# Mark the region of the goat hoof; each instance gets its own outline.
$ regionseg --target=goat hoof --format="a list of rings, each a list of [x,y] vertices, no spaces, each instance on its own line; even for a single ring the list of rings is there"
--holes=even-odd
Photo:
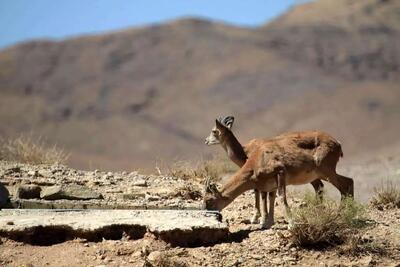
[[[253,224],[258,224],[259,222],[259,220],[260,216],[256,215],[255,215],[251,218],[250,223]]]
[[[266,222],[264,223],[260,223],[261,230],[262,229],[270,229],[274,223],[272,222]]]

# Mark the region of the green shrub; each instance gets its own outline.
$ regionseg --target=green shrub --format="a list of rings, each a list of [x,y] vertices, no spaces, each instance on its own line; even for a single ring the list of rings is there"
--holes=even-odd
[[[313,196],[307,194],[304,198],[303,203],[300,207],[293,209],[292,214],[291,213],[293,225],[290,231],[292,235],[292,241],[297,245],[304,247],[323,247],[331,245],[341,244],[347,240],[349,236],[355,233],[356,229],[362,227],[365,221],[364,215],[365,211],[364,207],[351,199],[345,199],[339,204],[330,198],[323,201],[318,200]]]
[[[354,199],[350,198],[346,198],[341,201],[340,205],[340,209],[341,217],[345,225],[348,225],[353,228],[360,228],[365,226],[366,218],[365,216],[366,212],[365,206],[355,201]]]

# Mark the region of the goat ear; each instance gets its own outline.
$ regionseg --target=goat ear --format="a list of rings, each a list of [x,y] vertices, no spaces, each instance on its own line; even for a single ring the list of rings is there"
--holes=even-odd
[[[223,124],[229,129],[231,129],[234,121],[234,117],[232,116],[226,116],[223,120]]]

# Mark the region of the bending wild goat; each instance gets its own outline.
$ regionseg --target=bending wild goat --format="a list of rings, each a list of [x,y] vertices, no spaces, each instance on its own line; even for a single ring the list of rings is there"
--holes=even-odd
[[[283,200],[287,213],[290,213],[286,198],[285,185],[297,185],[309,183],[318,179],[322,179],[331,183],[341,192],[342,196],[353,196],[353,180],[349,178],[336,173],[336,166],[339,159],[342,155],[341,145],[336,140],[326,133],[315,131],[308,131],[283,134],[271,139],[253,139],[246,147],[247,159],[240,169],[225,183],[219,192],[214,184],[207,184],[203,204],[206,209],[217,210],[221,210],[229,204],[238,196],[244,192],[251,189],[256,189],[262,192],[274,192],[278,187],[278,182],[283,180]],[[216,120],[216,134],[220,135],[220,140],[230,140],[224,142],[230,142],[232,147],[242,147],[228,127]],[[265,205],[262,200],[261,205],[261,223],[263,227],[270,227],[273,223],[273,211],[274,207],[270,205],[270,214],[267,221],[266,215],[267,213]]]
[[[247,155],[257,143],[257,139],[255,139],[250,142],[242,147],[233,134],[224,131],[225,126],[230,132],[233,125],[234,117],[232,116],[227,116],[223,117],[219,117],[217,120],[223,127],[217,127],[217,125],[212,129],[210,134],[205,140],[205,144],[211,146],[211,145],[220,144],[227,153],[228,156],[237,166],[242,167],[248,158]],[[257,223],[261,216],[260,207],[260,202],[263,209],[266,207],[266,192],[260,192],[256,189],[254,189],[255,197],[255,207],[253,215],[250,223]],[[315,190],[318,198],[322,198],[323,184],[320,179],[313,180],[311,183]],[[276,192],[269,192],[269,212],[267,212],[268,216],[273,217],[273,208],[275,200]],[[261,224],[267,227],[263,221],[261,218]]]

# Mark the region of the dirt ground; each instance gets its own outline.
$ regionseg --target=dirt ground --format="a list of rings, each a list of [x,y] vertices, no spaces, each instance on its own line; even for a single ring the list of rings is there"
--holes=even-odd
[[[290,233],[287,229],[287,224],[283,218],[282,205],[276,204],[276,223],[272,229],[260,230],[258,225],[252,225],[247,222],[253,210],[253,194],[248,192],[238,198],[222,212],[223,220],[228,222],[230,231],[235,234],[233,239],[205,247],[174,247],[149,234],[138,240],[130,240],[126,237],[116,240],[104,240],[100,242],[91,242],[81,239],[76,239],[48,246],[35,246],[18,242],[2,237],[0,241],[0,266],[166,266],[400,266],[400,209],[378,211],[371,208],[366,209],[371,224],[360,232],[362,239],[377,247],[376,251],[358,252],[352,255],[343,253],[340,246],[321,249],[306,249],[297,247],[290,242]],[[105,203],[116,201],[120,205],[129,203],[133,205],[140,204],[147,199],[157,205],[170,204],[184,207],[187,200],[189,207],[198,207],[201,199],[188,199],[182,190],[182,183],[186,184],[186,189],[200,189],[197,183],[176,179],[162,178],[155,176],[147,177],[137,174],[82,172],[65,168],[50,179],[48,185],[63,183],[73,183],[87,184],[103,194]],[[7,186],[12,194],[14,186],[29,180],[34,184],[42,184],[46,177],[39,175],[25,179],[32,168],[44,169],[41,167],[31,167],[23,165],[17,175],[6,171],[10,165],[2,163],[0,171],[4,171],[0,181]],[[298,202],[295,197],[297,193],[292,191],[290,199],[293,206]],[[134,194],[137,198],[125,199],[126,190],[130,190],[130,194]],[[137,186],[138,181],[146,180],[146,186]],[[169,185],[170,189],[163,188],[159,185]],[[130,180],[123,178],[131,176]],[[19,182],[9,182],[13,179]],[[46,171],[51,171],[51,166]]]
[[[249,193],[239,199],[223,212],[224,217],[230,224],[230,231],[235,232],[242,230],[251,230],[239,238],[236,242],[215,244],[214,246],[189,248],[172,247],[150,235],[138,240],[105,240],[96,243],[78,239],[49,246],[34,246],[13,241],[5,238],[1,239],[0,266],[151,266],[146,263],[156,262],[161,266],[287,266],[291,265],[302,266],[399,266],[400,260],[400,210],[381,211],[369,210],[370,219],[376,223],[364,232],[364,236],[385,249],[383,253],[370,253],[355,255],[340,255],[338,248],[329,248],[321,251],[315,250],[301,249],[292,245],[289,241],[289,233],[281,215],[277,216],[278,223],[270,230],[260,230],[255,226],[244,223],[251,213],[252,197]],[[282,210],[278,206],[278,214]]]

